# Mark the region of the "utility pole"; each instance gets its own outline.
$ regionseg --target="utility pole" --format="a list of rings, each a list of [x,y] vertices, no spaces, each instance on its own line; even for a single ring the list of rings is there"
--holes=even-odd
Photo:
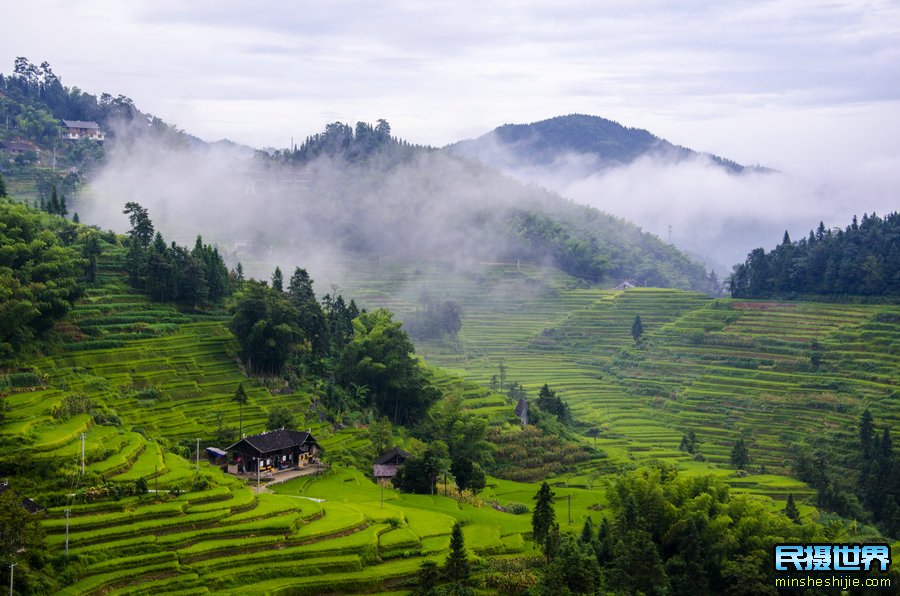
[[[18,564],[16,563],[11,563],[10,566],[10,577],[9,592],[10,596],[13,596],[13,587],[14,567]]]
[[[81,448],[81,474],[84,475],[85,471],[85,441],[86,433],[81,433],[81,439],[82,443]]]
[[[71,509],[65,509],[66,525],[65,549],[65,556],[68,557],[69,545],[69,521]]]
[[[257,460],[257,493],[261,492],[260,491],[260,474],[261,462],[260,458],[256,458]]]
[[[381,489],[381,493],[380,508],[383,509],[383,504],[384,488],[384,484],[382,483],[380,483]]]
[[[572,494],[568,495],[568,525],[571,525],[572,522],[571,517],[571,495]]]
[[[199,468],[200,448],[200,437],[195,440],[197,441],[196,462],[196,471],[199,472]]]

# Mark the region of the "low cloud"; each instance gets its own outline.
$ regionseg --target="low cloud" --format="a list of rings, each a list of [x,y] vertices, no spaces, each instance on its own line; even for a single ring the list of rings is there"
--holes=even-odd
[[[794,240],[822,222],[828,227],[845,227],[853,215],[875,212],[882,214],[897,209],[896,189],[900,181],[900,156],[882,156],[825,171],[813,167],[791,172],[770,172],[748,169],[739,175],[729,172],[704,154],[685,159],[664,155],[644,156],[626,165],[600,162],[591,155],[572,153],[556,156],[550,163],[528,164],[496,143],[489,143],[476,157],[486,163],[492,163],[517,179],[542,186],[565,197],[626,219],[699,258],[722,274],[730,272],[732,265],[743,261],[750,250],[760,246],[770,249],[781,240],[786,229]]]

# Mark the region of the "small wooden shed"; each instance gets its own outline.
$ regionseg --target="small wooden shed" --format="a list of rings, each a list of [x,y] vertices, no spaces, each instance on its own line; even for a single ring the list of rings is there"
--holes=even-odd
[[[389,482],[396,474],[398,469],[413,455],[398,447],[394,448],[383,454],[376,460],[373,466],[373,474],[376,480],[381,483]]]

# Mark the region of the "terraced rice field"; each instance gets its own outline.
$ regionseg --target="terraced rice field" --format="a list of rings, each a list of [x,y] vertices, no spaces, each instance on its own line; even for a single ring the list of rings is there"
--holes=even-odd
[[[304,421],[312,397],[304,387],[276,395],[245,376],[233,356],[234,344],[221,313],[190,315],[150,302],[124,285],[111,258],[105,265],[101,288],[89,291],[66,324],[60,326],[61,344],[52,354],[31,363],[42,383],[8,394],[9,409],[0,432],[18,439],[23,460],[55,466],[61,476],[52,480],[59,505],[48,508],[43,520],[51,553],[64,553],[67,541],[65,509],[69,509],[68,554],[78,570],[63,594],[182,594],[205,593],[383,590],[415,573],[424,560],[443,560],[448,549],[450,531],[456,518],[470,520],[471,552],[480,555],[526,552],[530,518],[456,503],[452,498],[409,496],[375,486],[363,473],[337,463],[354,459],[347,454],[369,448],[361,429],[334,430],[316,421],[308,424],[335,464],[324,475],[299,478],[273,487],[274,493],[228,475],[205,462],[184,459],[173,451],[179,440],[211,436],[217,412],[230,425],[236,425],[239,413],[231,398],[238,382],[246,385],[251,402],[243,410],[244,433],[262,432],[268,407],[287,404]],[[54,419],[53,406],[70,394],[84,394],[120,424],[99,424],[89,413]],[[90,498],[83,490],[107,480],[121,484],[146,479],[150,493],[118,498]],[[446,374],[436,380],[445,387],[482,396],[485,412],[494,407],[489,392]],[[82,435],[86,475],[81,475]]]
[[[400,295],[388,303],[402,315],[413,311],[419,288],[435,288],[431,296],[452,298],[464,306],[463,326],[457,341],[417,342],[418,351],[430,362],[485,387],[498,378],[502,362],[507,382],[521,382],[534,398],[540,386],[547,383],[569,403],[575,417],[602,430],[596,444],[610,457],[605,465],[632,466],[652,459],[671,462],[687,470],[713,470],[727,475],[734,488],[785,499],[788,492],[809,494],[803,485],[786,477],[791,467],[792,444],[839,428],[854,429],[863,408],[870,407],[884,423],[896,427],[900,406],[900,306],[856,305],[717,299],[678,290],[642,288],[620,291],[579,288],[578,283],[555,272],[526,266],[484,266],[482,274],[463,278],[427,268],[393,267],[354,269],[354,281],[344,283],[379,306],[384,295]],[[727,469],[731,446],[743,436],[750,449],[754,474],[746,478]],[[693,429],[701,442],[702,462],[678,450],[682,434]],[[646,332],[639,347],[631,336],[631,323],[640,314]],[[586,469],[556,481],[583,484]],[[491,402],[497,415],[512,405]],[[811,362],[815,351],[821,360],[817,369]],[[484,402],[473,395],[472,404],[480,408]]]

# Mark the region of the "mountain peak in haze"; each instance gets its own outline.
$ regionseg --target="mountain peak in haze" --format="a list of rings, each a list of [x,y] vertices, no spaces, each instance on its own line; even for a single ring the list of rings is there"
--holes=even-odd
[[[447,147],[453,152],[502,169],[517,166],[547,166],[561,158],[577,154],[591,159],[595,167],[604,168],[626,165],[644,156],[659,157],[676,161],[682,161],[704,155],[720,166],[733,173],[742,173],[745,167],[731,160],[710,154],[702,154],[662,139],[643,129],[626,127],[614,121],[599,117],[581,114],[569,114],[529,124],[505,124],[476,139],[461,141]]]

